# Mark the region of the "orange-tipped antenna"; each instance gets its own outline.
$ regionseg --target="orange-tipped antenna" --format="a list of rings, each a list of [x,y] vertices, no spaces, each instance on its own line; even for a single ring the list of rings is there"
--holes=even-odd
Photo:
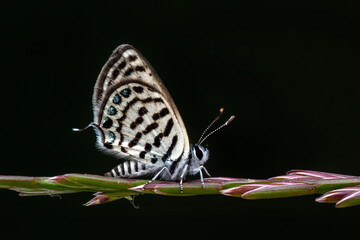
[[[221,108],[219,114],[211,123],[205,130],[201,136],[198,142],[198,144],[200,144],[206,140],[204,139],[206,139],[211,135],[222,128],[228,125],[235,117],[234,115],[229,118],[226,122],[211,132],[204,137],[203,137],[204,135],[208,130],[216,121],[220,119],[224,110],[225,109]]]
[[[72,128],[72,131],[81,132],[86,130],[90,128],[91,127],[97,127],[99,126],[95,123],[93,122],[91,123],[84,128],[81,129],[77,128]]]

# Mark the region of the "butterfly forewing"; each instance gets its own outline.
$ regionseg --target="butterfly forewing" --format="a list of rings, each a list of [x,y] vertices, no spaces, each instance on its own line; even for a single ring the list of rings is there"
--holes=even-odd
[[[103,68],[96,84],[93,98],[94,112],[94,121],[97,126],[98,144],[101,147],[121,157],[153,164],[163,161],[169,158],[176,160],[185,152],[189,152],[189,140],[182,120],[175,105],[168,92],[155,72],[150,65],[145,59],[136,49],[129,45],[120,45],[113,53]]]

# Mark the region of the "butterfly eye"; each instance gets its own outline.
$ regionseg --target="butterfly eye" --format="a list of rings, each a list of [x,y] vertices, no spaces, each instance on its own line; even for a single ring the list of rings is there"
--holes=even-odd
[[[200,150],[199,146],[195,146],[194,149],[195,147],[195,152],[196,156],[200,161],[203,157],[203,153],[201,149]]]

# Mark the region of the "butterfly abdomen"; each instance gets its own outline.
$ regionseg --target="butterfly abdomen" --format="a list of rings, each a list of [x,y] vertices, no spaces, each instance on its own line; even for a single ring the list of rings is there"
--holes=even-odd
[[[139,161],[133,160],[128,160],[130,161],[125,161],[114,168],[109,172],[104,175],[109,176],[117,178],[131,178],[145,175],[149,173],[149,169],[153,168],[152,167],[145,163]]]

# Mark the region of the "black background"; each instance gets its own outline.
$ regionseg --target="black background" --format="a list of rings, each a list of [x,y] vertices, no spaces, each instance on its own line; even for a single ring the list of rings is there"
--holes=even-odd
[[[230,125],[206,141],[212,155],[206,167],[213,176],[253,178],[266,178],[282,174],[291,169],[306,169],[354,175],[359,175],[360,161],[359,137],[360,103],[359,43],[360,7],[350,2],[314,4],[310,2],[239,1],[195,2],[191,1],[165,2],[137,1],[53,2],[14,1],[2,7],[1,22],[1,46],[2,155],[0,173],[5,175],[52,176],[70,172],[102,174],[117,164],[118,160],[103,154],[94,147],[95,135],[92,131],[77,133],[71,131],[71,127],[85,127],[92,119],[91,99],[93,87],[101,68],[113,50],[122,43],[132,44],[149,60],[166,85],[182,115],[192,142],[196,142],[202,132],[221,107],[225,108],[223,121],[233,113],[237,117]],[[134,209],[125,199],[101,206],[82,207],[92,196],[88,193],[65,195],[61,197],[18,197],[16,193],[2,189],[0,198],[2,223],[0,227],[1,232],[23,237],[66,238],[92,237],[120,239],[126,237],[180,238],[221,236],[241,238],[258,235],[283,237],[302,236],[332,236],[336,233],[354,229],[358,224],[359,208],[337,209],[331,204],[314,203],[315,196],[283,199],[251,201],[221,196],[210,196],[179,198],[145,195],[136,199],[139,210]]]

